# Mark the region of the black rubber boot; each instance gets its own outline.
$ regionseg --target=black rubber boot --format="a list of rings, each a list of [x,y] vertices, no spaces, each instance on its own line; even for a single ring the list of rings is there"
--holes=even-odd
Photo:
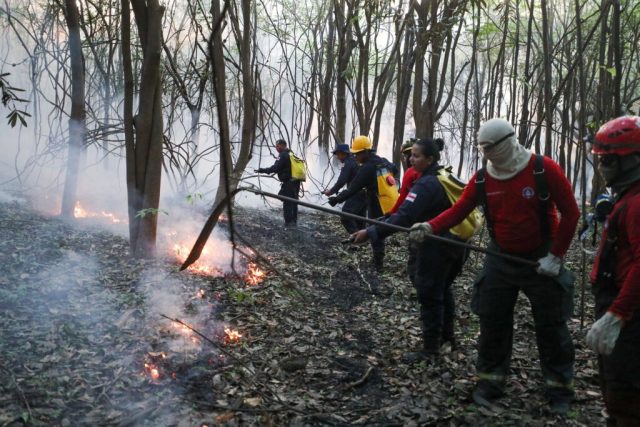
[[[454,333],[453,326],[454,325],[444,325],[443,327],[442,338],[442,343],[443,345],[447,343],[449,343],[451,350],[456,350],[457,348],[457,344]]]
[[[384,268],[384,253],[374,253],[373,256],[373,265],[375,270],[379,273],[383,272]]]
[[[431,337],[423,336],[424,345],[424,351],[427,355],[438,356],[440,352],[441,343],[441,339],[438,337]]]
[[[472,399],[477,405],[485,407],[491,407],[494,401],[503,396],[504,394],[503,390],[495,386],[491,385],[485,381],[480,381],[474,390],[472,394]]]

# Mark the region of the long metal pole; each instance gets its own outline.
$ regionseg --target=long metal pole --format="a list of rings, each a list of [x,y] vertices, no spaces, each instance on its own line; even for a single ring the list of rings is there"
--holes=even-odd
[[[213,211],[206,222],[189,255],[180,268],[181,271],[187,268],[199,258],[209,236],[215,225],[215,219],[221,213],[224,206],[233,197],[238,193],[242,191],[248,191],[253,193],[259,195],[293,203],[316,210],[377,225],[401,232],[411,232],[410,228],[400,226],[369,218],[362,217],[348,212],[344,212],[292,198],[248,187],[242,187],[236,189],[223,199],[218,206],[214,207]],[[491,255],[534,267],[539,266],[536,261],[531,260],[496,251],[457,240],[451,239],[436,235],[427,235],[426,238],[443,243],[461,247]]]
[[[251,188],[242,189],[260,195],[293,203],[313,209],[348,218],[354,219],[388,228],[394,230],[404,232],[411,232],[410,228],[400,226],[377,220],[378,219],[367,218],[347,212],[339,211],[326,207],[264,191]],[[426,237],[429,239],[461,247],[499,257],[531,266],[538,266],[537,261],[527,259],[496,251],[464,242],[436,235],[427,235]]]

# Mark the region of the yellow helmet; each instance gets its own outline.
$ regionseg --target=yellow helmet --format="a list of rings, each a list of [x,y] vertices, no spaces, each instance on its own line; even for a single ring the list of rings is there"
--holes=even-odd
[[[369,137],[362,135],[353,138],[352,145],[350,151],[353,153],[357,153],[366,150],[371,150],[373,145]]]
[[[417,140],[416,138],[410,138],[409,140],[405,141],[401,147],[401,152],[404,153],[408,152],[410,153],[412,148],[414,144]]]

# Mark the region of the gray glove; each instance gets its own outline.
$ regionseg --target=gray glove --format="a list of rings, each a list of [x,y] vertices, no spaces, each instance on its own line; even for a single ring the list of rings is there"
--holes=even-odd
[[[562,259],[549,252],[546,256],[538,260],[538,266],[536,270],[538,274],[554,277],[558,276],[562,265]]]
[[[594,351],[603,355],[608,355],[612,353],[621,330],[623,323],[622,319],[616,315],[610,312],[606,312],[603,316],[594,323],[587,334],[586,341],[588,346]]]
[[[418,243],[422,242],[426,239],[428,235],[432,235],[433,231],[431,226],[427,221],[422,223],[417,223],[412,226],[410,231],[409,238],[412,242],[416,242]]]

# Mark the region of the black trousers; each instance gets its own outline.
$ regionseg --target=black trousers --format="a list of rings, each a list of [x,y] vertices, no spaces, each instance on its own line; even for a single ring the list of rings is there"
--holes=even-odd
[[[620,427],[627,426],[640,426],[640,310],[637,310],[629,321],[625,323],[617,340],[612,353],[607,356],[599,356],[599,370],[600,384],[605,404],[609,417],[607,425]],[[606,312],[618,293],[617,289],[610,285],[602,287],[594,286],[596,309],[596,318],[600,318]]]
[[[298,211],[298,204],[293,202],[283,201],[283,213],[284,217],[285,225],[293,225],[297,223]],[[294,180],[289,180],[281,184],[281,188],[278,194],[287,197],[292,198],[297,200],[299,197],[300,181]]]
[[[534,267],[488,255],[485,261],[484,270],[474,285],[472,300],[472,309],[480,318],[480,334],[477,364],[477,374],[480,379],[479,385],[491,389],[495,392],[502,392],[508,375],[513,341],[513,323],[514,309],[519,292],[523,291],[529,300],[531,305],[542,373],[545,380],[547,396],[552,399],[556,398],[569,399],[573,398],[574,346],[566,323],[573,311],[573,274],[563,269],[560,276],[555,278],[537,274]],[[545,248],[527,257],[534,261],[548,252]],[[494,245],[489,245],[493,250],[498,248]]]
[[[455,312],[455,301],[453,296],[452,285],[456,277],[460,272],[467,256],[464,249],[449,245],[428,241],[410,249],[410,260],[415,259],[415,265],[408,265],[408,271],[417,292],[417,297],[421,307],[421,313],[423,336],[425,346],[434,350],[438,348],[442,340],[452,340],[453,335]],[[411,253],[415,250],[415,255]],[[453,238],[449,235],[445,236]]]
[[[342,207],[342,211],[364,217],[366,216],[367,202],[365,194],[361,191],[345,201]],[[366,222],[344,217],[341,217],[341,222],[346,231],[351,234],[366,227]]]

